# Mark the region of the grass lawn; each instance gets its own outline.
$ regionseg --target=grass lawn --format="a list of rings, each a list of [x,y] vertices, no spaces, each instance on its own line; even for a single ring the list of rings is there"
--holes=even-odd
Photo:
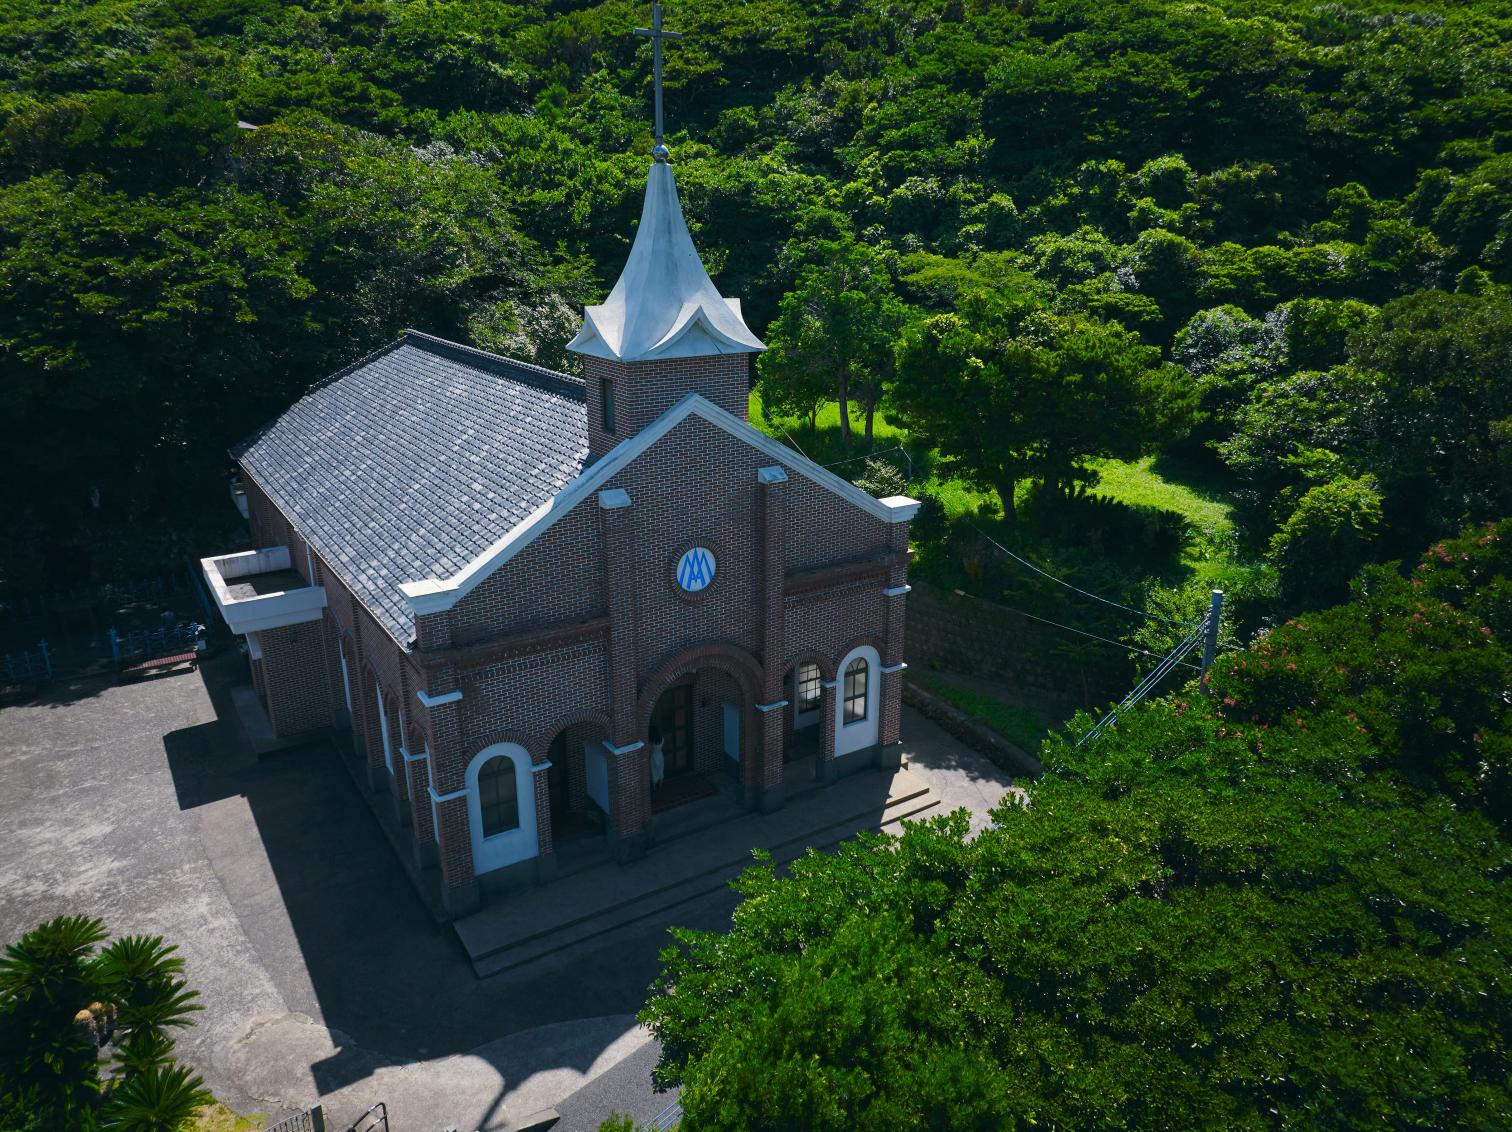
[[[1128,504],[1171,510],[1186,517],[1198,535],[1182,553],[1181,564],[1204,584],[1236,566],[1234,541],[1236,528],[1225,492],[1166,460],[1151,456],[1135,461],[1098,460],[1095,465],[1101,478],[1094,492]],[[863,420],[858,412],[851,412],[853,435],[849,446],[840,438],[838,405],[832,402],[820,409],[815,430],[805,421],[766,417],[758,391],[751,391],[749,409],[752,424],[850,479],[859,471],[867,450],[862,435]],[[949,519],[965,516],[1000,519],[1001,509],[996,493],[979,490],[959,479],[939,476],[927,453],[910,453],[918,487],[939,499]],[[898,454],[885,451],[907,444],[907,431],[888,423],[879,412],[875,420],[873,450],[896,460]],[[1022,505],[1031,487],[1027,480],[1019,485],[1019,501]]]
[[[849,447],[840,437],[838,404],[832,402],[823,406],[817,416],[817,428],[810,429],[809,422],[783,418],[769,418],[765,413],[757,390],[750,393],[749,412],[751,424],[823,465],[837,465],[831,470],[850,478],[860,471],[867,451],[863,437],[864,417],[857,411],[850,413],[853,433]],[[920,483],[920,487],[939,498],[949,517],[978,513],[985,506],[992,515],[1001,513],[995,495],[978,491],[958,479],[942,479],[931,471]],[[897,459],[899,453],[886,451],[907,444],[907,431],[887,422],[880,413],[875,417],[873,451],[883,453],[905,467],[909,461]],[[912,453],[917,472],[927,467],[918,453]]]
[[[1024,708],[997,698],[958,686],[941,677],[920,674],[910,676],[917,684],[966,713],[980,720],[1030,754],[1036,754],[1049,730]]]
[[[185,1132],[259,1132],[266,1127],[266,1117],[259,1114],[248,1117],[239,1116],[220,1102],[217,1101],[200,1109],[193,1123]]]
[[[1155,469],[1155,457],[1149,456],[1136,461],[1099,461],[1095,466],[1101,478],[1094,491],[1131,505],[1156,507],[1177,512],[1188,518],[1197,529],[1224,542],[1233,534],[1232,507],[1221,493],[1167,478]]]

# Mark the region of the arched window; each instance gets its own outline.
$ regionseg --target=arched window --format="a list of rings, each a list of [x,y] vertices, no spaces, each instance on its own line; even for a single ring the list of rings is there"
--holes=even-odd
[[[796,683],[797,712],[808,713],[818,710],[821,700],[821,672],[817,664],[810,662],[803,662],[798,665]]]
[[[513,760],[508,755],[498,755],[488,760],[478,771],[477,785],[483,838],[487,838],[519,828],[520,824],[517,778]]]
[[[844,677],[843,722],[847,724],[863,722],[867,717],[869,666],[865,657],[857,657],[846,666]]]

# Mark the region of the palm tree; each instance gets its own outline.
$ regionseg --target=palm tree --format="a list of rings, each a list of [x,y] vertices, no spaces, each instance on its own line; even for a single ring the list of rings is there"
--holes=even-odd
[[[98,1042],[92,1026],[80,1027],[75,1021],[97,998],[91,951],[107,936],[100,920],[79,916],[67,916],[48,921],[22,936],[20,942],[7,946],[0,960],[0,1085],[13,1096],[25,1096],[40,1122],[47,1127],[82,1127],[90,1123],[99,1088],[97,1058]]]
[[[114,1132],[179,1132],[195,1115],[197,1110],[212,1101],[201,1077],[184,1066],[167,1063],[158,1063],[130,1076],[113,1088],[101,1114],[100,1128]]]
[[[33,1127],[85,1130],[101,1126],[144,1132],[175,1130],[208,1099],[199,1076],[173,1063],[170,1028],[187,1026],[201,1007],[182,976],[184,964],[175,947],[154,936],[126,936],[93,953],[108,936],[99,920],[76,916],[58,918],[29,931],[0,958],[0,1096],[29,1115]],[[98,1048],[114,1035],[116,1041],[115,1072],[103,1110],[97,1112],[101,1091]],[[114,1018],[122,1028],[119,1036],[101,1031],[98,1022]]]

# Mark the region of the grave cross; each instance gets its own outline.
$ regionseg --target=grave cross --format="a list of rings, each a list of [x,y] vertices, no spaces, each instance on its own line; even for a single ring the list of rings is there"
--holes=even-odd
[[[655,119],[655,142],[652,154],[657,161],[666,162],[669,153],[663,143],[663,121],[662,42],[664,38],[680,38],[682,33],[670,31],[663,28],[661,7],[660,3],[652,3],[652,28],[634,28],[634,34],[652,39]]]

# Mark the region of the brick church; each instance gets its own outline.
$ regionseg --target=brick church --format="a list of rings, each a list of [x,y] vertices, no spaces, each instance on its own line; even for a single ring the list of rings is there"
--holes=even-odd
[[[874,498],[747,423],[753,357],[764,347],[708,276],[688,233],[665,150],[658,145],[631,254],[605,303],[588,307],[571,349],[582,357],[582,379],[413,332],[329,378],[237,449],[254,551],[204,559],[207,580],[231,631],[244,636],[254,686],[277,735],[288,738],[349,729],[373,788],[388,795],[422,869],[435,869],[450,913],[462,916],[499,890],[553,878],[564,845],[589,839],[622,861],[655,850],[660,816],[719,791],[754,810],[773,811],[795,785],[898,762],[909,522],[918,505],[907,497]]]

